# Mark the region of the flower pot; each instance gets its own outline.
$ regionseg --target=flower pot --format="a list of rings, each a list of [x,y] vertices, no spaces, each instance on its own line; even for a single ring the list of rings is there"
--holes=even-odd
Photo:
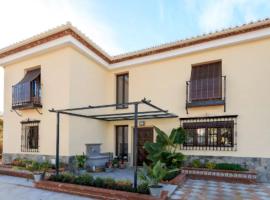
[[[42,172],[38,173],[34,173],[33,175],[34,177],[34,181],[37,182],[41,181],[44,177],[44,173],[40,173]]]
[[[120,169],[125,169],[125,163],[120,163],[119,166]]]
[[[163,186],[159,185],[152,185],[154,186],[150,186],[149,188],[151,196],[157,197],[161,197],[160,196],[162,189]]]

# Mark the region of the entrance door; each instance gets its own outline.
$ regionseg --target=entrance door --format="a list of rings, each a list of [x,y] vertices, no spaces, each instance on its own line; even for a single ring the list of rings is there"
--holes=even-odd
[[[137,158],[137,164],[138,166],[142,166],[144,161],[145,162],[147,163],[150,161],[147,161],[147,153],[143,147],[145,143],[145,142],[150,141],[148,142],[153,142],[153,128],[138,128],[138,138],[137,151],[138,149]]]

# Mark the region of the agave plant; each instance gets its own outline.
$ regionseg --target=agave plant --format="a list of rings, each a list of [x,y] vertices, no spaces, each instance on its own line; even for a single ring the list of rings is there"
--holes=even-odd
[[[180,168],[182,164],[185,157],[182,153],[178,152],[177,149],[179,149],[180,145],[184,143],[186,136],[185,130],[181,127],[174,129],[172,129],[171,133],[168,135],[157,127],[155,127],[155,130],[157,134],[156,138],[156,142],[146,142],[144,146],[145,150],[149,153],[148,154],[147,158],[151,161],[153,165],[160,161],[160,162],[165,164],[166,168],[171,169],[173,169]]]

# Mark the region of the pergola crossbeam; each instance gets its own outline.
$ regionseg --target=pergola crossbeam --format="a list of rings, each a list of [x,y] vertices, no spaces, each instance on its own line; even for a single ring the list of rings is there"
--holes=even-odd
[[[151,103],[151,101],[144,98],[143,100],[139,101],[130,102],[122,104],[109,104],[93,106],[91,105],[85,107],[81,107],[64,109],[55,110],[55,109],[48,110],[57,114],[56,133],[56,173],[59,173],[59,157],[60,151],[59,153],[60,137],[60,114],[91,119],[110,121],[133,120],[134,120],[134,136],[133,155],[135,171],[134,174],[134,187],[137,188],[137,150],[138,128],[138,120],[145,119],[150,119],[171,118],[175,118],[179,116],[168,112],[168,110],[165,110]],[[124,106],[128,106],[126,105],[130,105],[134,106],[134,112],[116,113],[90,115],[78,113],[74,113],[74,111],[92,110],[93,109],[110,108]],[[148,111],[139,111],[139,104],[144,104],[156,110],[151,111],[147,110]]]

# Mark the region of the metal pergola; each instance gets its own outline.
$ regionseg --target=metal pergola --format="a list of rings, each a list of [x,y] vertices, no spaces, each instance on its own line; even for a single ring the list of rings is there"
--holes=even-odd
[[[48,110],[57,114],[56,131],[56,174],[59,174],[59,159],[60,125],[60,114],[92,119],[107,121],[115,121],[130,120],[134,120],[134,129],[133,152],[133,164],[135,168],[134,173],[134,187],[137,188],[137,151],[138,129],[138,120],[144,119],[145,120],[150,119],[171,118],[175,118],[179,116],[168,112],[168,110],[165,110],[151,103],[151,101],[144,98],[140,101],[130,102],[122,104],[110,104],[93,106],[91,105],[84,107],[73,108],[63,109],[56,110],[52,108],[52,109]],[[75,111],[92,110],[94,109],[109,108],[124,106],[128,106],[130,105],[134,106],[134,112],[117,113],[101,114],[91,115],[78,113],[74,113]],[[148,111],[150,110],[144,111],[139,111],[139,105],[143,104],[154,110]]]

